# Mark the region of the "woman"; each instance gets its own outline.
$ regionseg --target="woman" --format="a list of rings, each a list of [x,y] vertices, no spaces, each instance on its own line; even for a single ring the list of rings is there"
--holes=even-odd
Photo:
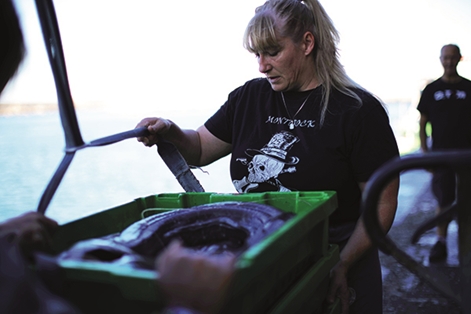
[[[333,302],[335,297],[340,297],[344,313],[382,313],[382,290],[381,273],[377,249],[372,247],[360,216],[361,194],[366,182],[374,171],[388,160],[398,155],[397,145],[385,110],[376,98],[349,79],[339,61],[336,46],[338,34],[326,12],[316,0],[270,0],[257,9],[245,32],[244,46],[258,57],[259,69],[266,77],[252,80],[230,93],[226,102],[204,125],[195,130],[182,130],[170,120],[159,118],[145,118],[136,127],[147,126],[151,135],[138,139],[147,146],[157,144],[159,136],[174,143],[191,165],[203,166],[231,153],[230,170],[235,189],[240,192],[312,190],[336,190],[338,198],[338,208],[329,219],[330,242],[340,244],[340,260],[332,270],[328,301]],[[384,191],[378,208],[381,222],[385,230],[389,230],[394,217],[397,203],[398,181],[396,178]],[[356,300],[349,307],[350,287],[356,292]]]

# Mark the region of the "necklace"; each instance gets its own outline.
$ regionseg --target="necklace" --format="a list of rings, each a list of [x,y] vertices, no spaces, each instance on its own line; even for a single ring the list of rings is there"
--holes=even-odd
[[[311,91],[311,92],[306,98],[294,115],[295,116],[291,117],[286,104],[283,92],[281,92],[281,94],[284,106],[289,117],[290,117],[291,121],[289,124],[289,129],[293,130],[295,126],[294,124],[294,120],[297,115],[302,109],[311,95],[313,91]]]

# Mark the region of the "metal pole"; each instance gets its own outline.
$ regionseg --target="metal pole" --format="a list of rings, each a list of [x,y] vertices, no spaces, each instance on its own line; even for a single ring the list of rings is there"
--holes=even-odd
[[[469,167],[458,168],[458,184],[457,188],[458,208],[458,230],[459,252],[460,268],[461,274],[460,279],[461,299],[462,313],[471,313],[471,189],[471,168]]]

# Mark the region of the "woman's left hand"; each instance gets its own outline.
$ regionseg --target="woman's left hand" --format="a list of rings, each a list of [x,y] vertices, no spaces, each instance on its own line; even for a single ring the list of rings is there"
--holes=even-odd
[[[331,270],[331,275],[329,288],[327,298],[327,302],[332,304],[338,296],[339,300],[340,299],[342,311],[342,314],[346,314],[349,312],[350,298],[350,293],[347,282],[347,274],[348,270],[346,266],[342,262],[338,262]]]

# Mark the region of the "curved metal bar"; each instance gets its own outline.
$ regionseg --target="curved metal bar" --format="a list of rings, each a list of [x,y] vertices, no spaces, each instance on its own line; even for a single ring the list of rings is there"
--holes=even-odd
[[[456,203],[454,203],[446,209],[442,209],[442,212],[434,217],[421,224],[416,230],[411,238],[411,243],[416,244],[422,235],[427,231],[437,226],[439,223],[447,221],[449,222],[456,216],[458,207]]]
[[[362,201],[362,217],[364,221],[366,229],[372,240],[384,253],[392,256],[410,271],[429,282],[436,290],[442,293],[454,301],[459,303],[462,299],[459,292],[455,291],[446,278],[440,273],[432,272],[417,262],[404,252],[398,248],[395,244],[385,233],[380,225],[378,217],[377,206],[381,193],[385,186],[396,176],[402,171],[414,169],[430,168],[449,167],[455,169],[463,167],[471,167],[471,151],[468,150],[464,151],[442,152],[434,152],[423,155],[412,155],[406,156],[392,160],[384,165],[374,173],[366,185]]]
[[[84,144],[79,127],[71,95],[66,68],[59,29],[55,12],[52,0],[35,0],[39,19],[41,26],[45,44],[54,78],[59,104],[59,109],[62,125],[64,130],[66,146],[67,148],[80,147]]]
[[[138,137],[147,136],[149,133],[147,127],[138,128],[122,132],[101,138],[97,139],[78,147],[67,148],[65,149],[66,153],[69,152],[75,152],[84,148],[91,147],[95,147],[104,146],[116,143],[121,141],[127,139]]]
[[[85,147],[102,146],[118,142],[125,139],[147,135],[149,131],[145,127],[120,133],[95,140],[87,144],[83,141],[77,119],[76,114],[71,95],[68,79],[60,34],[54,6],[51,0],[35,0],[39,19],[41,26],[45,44],[54,78],[57,93],[60,116],[65,138],[66,146],[65,150],[66,154],[50,181],[45,190],[38,205],[37,211],[44,214],[73,158],[76,151]]]
[[[103,146],[115,143],[130,138],[144,136],[148,135],[149,133],[146,127],[136,129],[101,138],[87,143],[83,141],[77,119],[71,95],[67,74],[59,29],[54,7],[52,0],[35,0],[44,40],[55,82],[57,92],[60,115],[65,137],[66,145],[65,151],[66,155],[53,176],[45,190],[38,206],[38,211],[44,214],[56,190],[69,166],[76,151],[88,147]],[[158,151],[161,156],[169,168],[173,172],[185,191],[194,191],[203,192],[204,190],[192,173],[185,160],[178,151],[173,144],[162,140],[158,146]]]
[[[51,179],[42,196],[38,205],[37,211],[44,214],[62,179],[76,152],[70,152],[66,153],[62,161]]]
[[[71,162],[77,150],[88,147],[103,146],[115,143],[126,139],[148,135],[147,126],[123,132],[102,138],[93,141],[89,143],[82,146],[71,149],[66,149],[66,154],[63,159],[50,181],[43,194],[39,203],[37,211],[44,214],[51,200]]]
[[[145,136],[149,135],[149,131],[148,131],[147,127],[141,127],[135,129],[119,133],[98,139],[94,140],[89,143],[88,143],[84,146],[89,147],[104,146],[106,145],[113,144],[126,139]]]
[[[66,146],[66,154],[42,195],[37,211],[44,214],[64,175],[74,156],[74,152],[67,152],[67,149],[83,146],[84,142],[81,135],[70,91],[65,63],[60,34],[55,11],[52,0],[35,0],[36,6],[44,40],[55,82],[58,100],[60,116],[65,138]]]

